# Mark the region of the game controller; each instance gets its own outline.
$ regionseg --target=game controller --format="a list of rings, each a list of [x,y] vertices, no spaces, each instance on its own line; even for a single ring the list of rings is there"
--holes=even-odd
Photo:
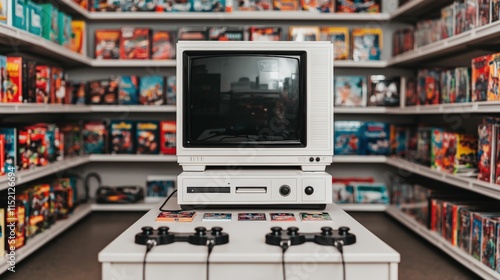
[[[338,246],[338,244],[345,245],[350,245],[356,243],[356,236],[348,231],[351,230],[347,227],[341,227],[337,230],[334,230],[330,227],[322,227],[320,233],[299,233],[299,229],[296,227],[289,227],[285,233],[281,227],[271,227],[271,233],[266,234],[266,244],[278,246],[288,245],[289,246],[299,245],[308,242],[313,242],[320,245],[331,246]]]
[[[141,227],[142,232],[135,235],[135,244],[148,245],[152,243],[156,245],[161,245],[170,244],[176,242],[187,242],[193,245],[201,245],[205,246],[209,244],[217,245],[221,245],[229,243],[229,234],[222,232],[222,227],[213,227],[209,231],[204,227],[196,227],[194,233],[184,233],[170,232],[169,227],[165,226],[158,227],[156,230],[149,226]]]

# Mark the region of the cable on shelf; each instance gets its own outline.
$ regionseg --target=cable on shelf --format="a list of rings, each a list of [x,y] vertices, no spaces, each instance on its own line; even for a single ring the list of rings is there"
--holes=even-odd
[[[212,240],[207,240],[207,244],[208,252],[206,262],[206,280],[209,280],[209,259],[215,245],[214,241]]]
[[[344,255],[343,250],[343,241],[337,241],[339,242],[335,242],[334,246],[336,247],[339,252],[340,252],[342,261],[343,275],[343,280],[346,280],[346,271]]]
[[[179,209],[174,210],[170,210],[164,209],[163,208],[170,199],[176,192],[177,194],[177,190],[174,190],[166,199],[162,205],[160,206],[159,211],[163,212],[180,211]]]
[[[157,244],[155,240],[149,239],[147,245],[146,250],[144,255],[143,264],[143,271],[142,276],[143,280],[146,280],[146,259],[148,254],[152,249]]]
[[[283,280],[286,280],[286,274],[285,259],[285,252],[287,251],[291,244],[290,240],[287,240],[287,242],[282,242],[280,246],[282,249],[282,261],[281,259],[282,264],[282,268]]]

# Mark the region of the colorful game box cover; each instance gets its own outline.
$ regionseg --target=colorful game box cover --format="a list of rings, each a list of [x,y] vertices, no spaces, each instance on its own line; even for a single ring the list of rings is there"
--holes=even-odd
[[[500,223],[497,224],[496,233],[497,240],[496,247],[496,270],[499,274],[500,272]]]
[[[490,55],[482,56],[472,59],[472,94],[471,98],[473,102],[478,101],[486,101],[487,99],[488,85],[490,66],[489,64],[492,58],[491,54]]]
[[[206,27],[180,27],[178,31],[178,40],[190,40],[203,41],[208,40],[208,28]]]
[[[58,37],[59,44],[69,49],[73,48],[72,47],[72,40],[73,36],[72,25],[72,17],[60,11],[59,10],[58,17],[59,32]]]
[[[350,185],[345,184],[347,183],[332,183],[333,201],[335,203],[343,204],[348,203],[355,203],[354,190],[354,188]]]
[[[41,21],[42,19],[42,37],[55,43],[59,43],[58,39],[59,35],[59,26],[58,19],[59,13],[58,9],[48,2],[47,4],[41,4],[42,12]]]
[[[299,1],[295,0],[273,0],[273,10],[280,11],[294,11],[299,10]]]
[[[5,56],[0,55],[0,102],[5,102],[4,100],[6,99],[5,94],[7,78],[7,57]]]
[[[365,107],[367,100],[367,81],[366,76],[335,76],[334,87],[335,85],[335,106],[344,107]]]
[[[387,107],[400,106],[400,87],[401,77],[389,77],[382,75],[371,75],[370,78],[370,92],[368,100],[368,106],[383,106]]]
[[[58,67],[52,67],[51,70],[51,77],[50,98],[50,103],[55,104],[64,104],[66,93],[66,91],[64,81],[64,74],[62,69]]]
[[[408,106],[412,106],[417,105],[418,101],[418,96],[416,86],[416,81],[412,79],[408,79],[407,81],[406,79],[406,86],[405,101],[405,105]]]
[[[491,0],[491,22],[494,22],[499,20],[500,18],[500,0]],[[500,265],[500,260],[499,262],[499,267]]]
[[[176,105],[176,94],[177,90],[176,83],[176,77],[175,75],[171,75],[167,77],[167,86],[166,103],[169,105]]]
[[[153,122],[138,121],[136,124],[136,154],[159,154],[159,126],[158,122]]]
[[[361,155],[365,153],[363,142],[364,132],[364,127],[363,122],[355,121],[335,121],[334,126],[334,154],[339,155]]]
[[[394,153],[398,156],[402,158],[406,158],[408,151],[409,130],[407,127],[396,127],[395,135],[396,139],[396,149]]]
[[[458,174],[467,175],[474,175],[477,168],[477,164],[478,138],[474,135],[457,134],[456,152],[453,173]]]
[[[477,19],[478,11],[478,0],[465,0],[466,7],[465,10],[465,22],[466,30],[471,30],[477,27],[478,25],[478,17]],[[457,1],[461,1],[463,0],[459,0]]]
[[[85,42],[86,34],[86,23],[85,21],[77,20],[73,20],[71,23],[72,33],[73,35],[71,39],[71,50],[72,50],[77,53],[84,54],[86,53],[86,40]]]
[[[440,99],[441,95],[440,90],[440,80],[439,82],[440,74],[439,75],[440,71],[439,69],[430,69],[432,70],[428,70],[427,75],[425,78],[425,105],[429,105],[440,104]]]
[[[477,0],[478,8],[477,26],[482,26],[490,23],[490,12],[491,0]]]
[[[161,76],[144,76],[140,78],[140,82],[139,105],[161,105],[165,104],[164,87],[165,89],[165,77]]]
[[[203,221],[218,221],[216,222],[223,221],[231,221],[232,219],[232,214],[230,213],[204,213],[202,220]]]
[[[336,8],[335,8],[337,13],[381,13],[381,0],[336,0]]]
[[[25,4],[25,0],[8,0],[13,2],[12,5],[12,9],[9,13],[9,14],[12,18],[12,26],[16,27],[22,30],[26,30],[27,22],[27,16],[26,11],[27,5]]]
[[[155,9],[156,3],[159,1],[155,0],[144,0],[140,1],[134,0],[136,1],[133,1],[134,8],[132,8],[132,10],[133,12],[135,7],[135,11],[154,11]],[[123,4],[122,2],[121,8],[122,8],[127,4],[127,0],[125,0]],[[128,2],[132,2],[129,0],[128,0]]]
[[[188,0],[159,0],[157,1],[156,10],[158,12],[189,12],[191,9],[191,2]]]
[[[95,59],[120,59],[120,50],[121,30],[95,30]]]
[[[134,151],[133,129],[134,125],[132,121],[111,121],[110,126],[110,150],[111,154],[132,154]]]
[[[492,164],[492,157],[495,153],[494,148],[493,139],[496,139],[496,135],[494,135],[493,124],[480,124],[478,127],[478,175],[477,179],[488,182],[493,182],[493,178],[494,172]]]
[[[92,0],[72,0],[76,3],[83,8],[87,10],[88,10],[89,6],[89,1],[94,1]]]
[[[86,103],[86,92],[87,84],[84,82],[72,82],[71,86],[72,94],[71,92],[72,99],[71,104],[78,105],[85,105]]]
[[[494,54],[489,62],[490,69],[489,72],[489,78],[488,85],[487,100],[490,101],[500,101],[499,87],[500,65],[500,53],[496,53],[498,54]]]
[[[496,146],[495,153],[496,151],[495,160],[495,169],[494,180],[497,185],[500,185],[500,125],[496,124],[494,127],[496,139]]]
[[[118,104],[125,105],[138,105],[138,93],[139,87],[138,89],[139,83],[137,76],[117,76],[118,82]]]
[[[449,100],[450,96],[449,95],[448,78],[448,74],[446,73],[450,70],[444,70],[440,72],[440,96],[440,101],[442,104],[449,103],[450,103]]]
[[[271,221],[276,222],[292,222],[296,221],[296,219],[293,213],[288,213],[282,212],[284,213],[269,213]]]
[[[44,65],[37,65],[35,69],[36,73],[35,74],[36,78],[35,87],[35,93],[36,97],[35,98],[34,103],[45,103],[45,104],[49,103],[50,98],[51,86],[51,67]]]
[[[355,197],[355,203],[368,204],[389,204],[389,195],[387,189],[385,185],[377,183],[370,184],[362,183],[353,183],[352,185],[354,189]]]
[[[470,254],[471,236],[471,230],[472,214],[471,210],[467,207],[459,207],[457,211],[458,213],[458,221],[457,230],[458,228],[457,237],[457,246],[465,252]]]
[[[417,154],[417,161],[422,164],[426,166],[430,166],[430,161],[431,145],[430,140],[431,142],[431,128],[427,127],[419,127],[418,130]]]
[[[119,76],[111,76],[109,82],[108,86],[106,88],[105,93],[103,100],[103,104],[111,105],[118,104],[119,83],[120,81]]]
[[[301,212],[300,215],[302,221],[332,221],[332,219],[329,213],[327,212]]]
[[[35,186],[31,188],[30,195],[29,221],[27,230],[27,234],[31,240],[31,238],[49,228],[51,224],[51,219],[50,215],[51,209],[50,184],[41,184]]]
[[[455,69],[456,73],[457,93],[456,102],[459,103],[463,103],[470,102],[471,98],[470,97],[470,72],[469,68],[463,67],[459,67]]]
[[[453,31],[454,26],[453,22],[454,18],[454,8],[452,4],[441,9],[441,13],[442,29],[441,38],[444,39],[448,38],[454,35],[454,29]]]
[[[273,9],[272,1],[270,0],[239,0],[238,3],[238,10],[241,11],[269,11]]]
[[[6,220],[6,224],[15,223],[15,240],[14,244],[8,244],[13,246],[18,249],[24,246],[26,242],[26,238],[27,216],[28,209],[27,208],[27,200],[28,202],[27,194],[22,194],[16,195],[16,206],[13,211],[7,211]],[[23,202],[26,201],[26,204]]]
[[[320,41],[330,41],[334,46],[334,60],[347,60],[349,56],[349,43],[350,45],[349,29],[346,27],[320,27]]]
[[[64,156],[72,157],[73,156],[78,156],[82,154],[82,145],[83,147],[82,138],[82,131],[80,123],[69,123],[60,125],[60,131],[63,135],[64,149]]]
[[[363,61],[380,60],[381,56],[382,44],[382,30],[378,28],[355,28],[352,30],[353,44],[353,61]]]
[[[193,12],[225,12],[226,8],[226,1],[224,0],[189,0],[190,4],[190,11]]]
[[[446,73],[447,88],[448,94],[448,103],[456,103],[457,97],[457,86],[456,73],[455,69],[451,69],[453,70],[447,70]]]
[[[152,202],[161,201],[173,192],[176,188],[176,176],[161,176],[149,175],[146,180],[146,193],[145,202]]]
[[[365,124],[364,135],[365,143],[364,143],[366,155],[389,155],[391,151],[390,142],[390,128],[388,123],[378,122],[366,122]]]
[[[22,89],[23,95],[23,102],[28,103],[36,103],[36,62],[32,60],[28,59],[23,59],[23,81],[25,81],[23,84],[23,91]]]
[[[58,220],[67,218],[72,211],[75,204],[73,190],[70,183],[71,179],[69,178],[57,178],[52,181],[52,187],[51,191],[53,194],[53,201],[55,212],[56,218]]]
[[[103,122],[95,121],[85,122],[82,130],[83,144],[83,150],[84,154],[105,154],[107,151],[107,133],[106,126]]]
[[[494,214],[486,212],[473,212],[471,220],[471,239],[470,254],[477,260],[481,261],[482,252],[483,236],[483,225],[485,222],[485,218],[493,215],[494,216],[499,214]]]
[[[143,28],[123,27],[121,30],[120,51],[120,59],[149,59],[150,55],[150,44],[149,46],[150,38],[150,28]]]
[[[4,93],[2,103],[18,103],[23,102],[23,57],[7,57],[6,70],[5,80],[3,82]]]
[[[249,31],[250,37],[250,41],[280,41],[281,39],[282,29],[279,27],[250,27]]]
[[[29,32],[38,36],[42,36],[42,21],[41,23],[42,10],[41,6],[31,1],[26,1],[25,3],[27,15],[26,14],[27,25],[27,29]]]
[[[91,105],[104,104],[104,97],[109,86],[109,80],[92,80],[94,81],[89,81],[87,84],[86,97],[86,104]]]
[[[91,0],[90,11],[93,12],[111,12],[120,10],[121,8],[120,2],[115,1],[103,0]],[[134,8],[135,10],[135,6],[134,4]],[[122,1],[124,0],[119,0]]]
[[[481,251],[481,262],[490,268],[494,270],[496,267],[496,245],[497,241],[496,230],[498,224],[500,224],[500,217],[487,217],[483,218],[483,228],[482,232],[483,234],[482,238]]]
[[[266,221],[266,217],[265,213],[238,213],[238,221]]]
[[[319,38],[319,27],[315,26],[291,26],[289,32],[289,37],[290,41],[317,41]]]
[[[323,13],[334,13],[335,11],[335,0],[302,0],[301,2],[301,6],[304,11],[306,7],[315,8],[315,10],[320,12]]]
[[[16,171],[17,146],[16,129],[14,128],[0,128],[0,134],[3,135],[4,139],[3,153],[2,157],[4,161],[0,163],[3,167],[0,171],[0,175],[6,174],[11,171]]]
[[[445,132],[444,129],[440,128],[432,128],[431,131],[431,167],[434,169],[442,171],[444,167],[443,164],[444,150],[443,146],[445,141],[444,140],[444,136]]]
[[[60,132],[58,127],[54,124],[41,124],[45,129],[45,141],[47,144],[47,154],[48,162],[53,162],[57,160],[61,160],[63,155],[61,152],[60,145],[62,144],[60,141]]]
[[[196,212],[180,211],[163,211],[158,214],[158,215],[156,219],[156,222],[192,222],[195,216],[196,216]]]
[[[152,33],[152,41],[151,58],[155,60],[170,59],[175,59],[175,43],[174,32],[170,31],[166,31],[154,30]]]
[[[161,121],[160,124],[160,152],[163,154],[176,154],[176,121]]]
[[[4,257],[5,251],[5,244],[8,244],[8,242],[6,242],[6,230],[5,224],[6,218],[5,214],[6,209],[2,208],[0,208],[0,256],[3,257]],[[6,246],[9,247],[10,244]]]
[[[242,27],[226,27],[220,26],[218,27],[211,27],[209,30],[209,40],[216,41],[243,41],[245,40],[244,35],[244,31]]]
[[[418,98],[417,99],[417,105],[426,105],[426,78],[428,75],[428,71],[425,69],[419,69],[417,73],[416,89]]]

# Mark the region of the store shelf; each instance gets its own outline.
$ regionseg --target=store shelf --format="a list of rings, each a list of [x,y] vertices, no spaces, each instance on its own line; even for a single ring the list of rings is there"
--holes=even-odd
[[[348,155],[347,156],[341,155],[334,155],[333,158],[333,163],[384,163],[387,161],[387,157],[383,156],[368,156]]]
[[[119,60],[100,60],[94,59],[90,62],[92,67],[119,67],[123,68],[125,67],[129,68],[138,67],[142,67],[146,68],[151,67],[176,67],[176,60]]]
[[[129,112],[132,113],[136,112],[141,113],[159,113],[176,112],[176,105],[157,105],[159,106],[153,105],[90,105],[89,108],[89,112],[100,112],[121,113],[125,113]]]
[[[460,249],[451,245],[451,244],[436,233],[429,230],[411,217],[405,214],[394,206],[387,206],[386,212],[391,216],[428,241],[465,266],[478,275],[483,279],[500,279],[500,274],[489,268]]]
[[[493,184],[481,181],[474,178],[464,177],[453,174],[446,173],[432,169],[428,167],[407,161],[407,160],[395,158],[387,158],[387,164],[391,165],[398,168],[409,171],[416,174],[439,181],[474,192],[497,199],[500,199],[500,185]]]
[[[89,155],[90,162],[177,162],[177,157],[174,155],[151,155],[129,154],[119,154],[115,155],[109,154],[104,155]]]
[[[91,207],[92,211],[148,211],[157,206],[158,206],[159,202],[150,203],[142,202],[138,202],[140,203],[126,204],[100,204],[94,203]]]
[[[82,16],[85,18],[88,18],[90,13],[90,12],[79,5],[73,0],[58,0],[61,4],[65,6],[72,11],[72,12]]]
[[[71,216],[64,220],[60,220],[58,221],[48,229],[32,238],[28,240],[25,246],[15,251],[16,260],[15,258],[16,265],[21,261],[57,236],[66,230],[74,224],[79,221],[85,217],[91,212],[91,208],[90,204],[83,204],[85,205],[80,205],[76,208]],[[4,257],[0,265],[0,274],[6,272],[9,266],[7,262],[7,257]]]
[[[41,167],[37,167],[31,170],[24,170],[16,172],[16,186],[56,173],[61,171],[81,165],[89,162],[89,157],[84,156],[66,159],[58,162],[51,163],[46,166]],[[8,188],[8,176],[2,176],[0,179],[0,191]]]
[[[433,9],[436,10],[449,4],[453,3],[453,0],[443,0],[439,1],[431,0],[412,0],[394,10],[390,15],[390,20],[402,20],[415,19]]]
[[[440,58],[461,52],[471,51],[471,45],[482,44],[488,44],[490,45],[498,43],[498,35],[500,32],[500,21],[497,21],[451,37],[413,50],[396,56],[390,59],[388,65],[393,66],[409,65],[431,60],[436,58]]]
[[[8,46],[18,51],[18,48],[26,49],[31,53],[35,54],[50,60],[51,59],[64,63],[65,66],[72,65],[90,65],[91,60],[87,57],[81,54],[72,51],[62,46],[45,39],[41,37],[5,24],[0,24],[0,44]]]
[[[334,114],[383,114],[387,113],[390,109],[385,107],[334,107]]]
[[[142,21],[146,20],[157,21],[166,21],[191,20],[189,21],[217,20],[222,21],[227,20],[246,21],[244,20],[280,21],[284,20],[305,21],[311,20],[312,21],[387,21],[391,17],[387,14],[347,13],[321,13],[301,11],[269,11],[265,12],[239,11],[228,13],[217,13],[195,12],[160,13],[156,12],[90,12],[88,19],[104,21],[131,20]]]
[[[358,212],[356,211],[363,212],[384,212],[386,209],[387,205],[381,204],[335,204],[344,210],[345,211]]]
[[[390,64],[386,61],[382,61],[384,60],[378,61],[362,61],[342,60],[337,60],[335,61],[334,62],[334,68],[385,68]]]

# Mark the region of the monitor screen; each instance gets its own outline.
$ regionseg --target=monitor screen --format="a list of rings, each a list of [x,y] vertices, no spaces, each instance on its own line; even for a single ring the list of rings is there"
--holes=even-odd
[[[205,147],[218,146],[227,147],[238,146],[245,147],[267,145],[288,147],[293,146],[306,147],[305,113],[306,109],[305,88],[305,64],[306,52],[191,52],[187,51],[184,55],[183,105],[184,129],[183,146],[188,147]]]

